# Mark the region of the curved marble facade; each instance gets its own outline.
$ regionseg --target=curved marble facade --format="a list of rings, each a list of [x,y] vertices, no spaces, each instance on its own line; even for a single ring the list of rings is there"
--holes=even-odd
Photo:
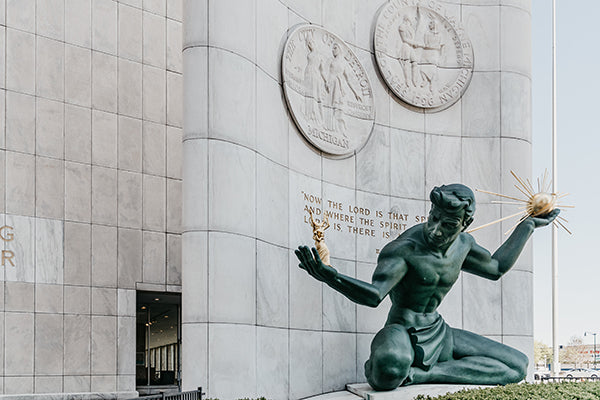
[[[277,399],[296,399],[342,389],[346,383],[364,381],[363,364],[373,335],[384,323],[388,302],[374,310],[355,305],[298,269],[293,250],[298,244],[312,244],[310,227],[304,221],[306,205],[354,217],[353,221],[339,220],[341,229],[325,232],[333,263],[342,272],[366,280],[370,279],[378,251],[386,241],[382,229],[373,229],[375,238],[360,219],[373,216],[377,210],[389,218],[372,218],[376,224],[383,221],[399,223],[391,231],[392,235],[414,224],[428,213],[428,194],[433,186],[453,182],[502,193],[514,193],[511,169],[523,177],[531,175],[530,2],[526,0],[444,1],[442,5],[459,18],[473,45],[475,61],[470,85],[458,102],[437,114],[407,108],[393,96],[376,70],[371,36],[381,0],[184,0],[183,44],[184,85],[183,180],[183,388],[205,387],[209,397],[225,398],[264,396]],[[376,108],[375,127],[367,144],[354,156],[339,160],[323,155],[308,143],[297,129],[286,107],[281,85],[281,56],[289,28],[301,23],[319,24],[342,38],[358,56],[370,77]],[[441,305],[441,313],[452,326],[467,329],[511,345],[533,356],[532,257],[530,243],[512,271],[497,283],[464,274]],[[492,203],[489,196],[479,195],[474,227],[515,211]],[[506,222],[473,234],[481,244],[494,251],[512,223]],[[353,207],[369,209],[372,215],[355,214]]]

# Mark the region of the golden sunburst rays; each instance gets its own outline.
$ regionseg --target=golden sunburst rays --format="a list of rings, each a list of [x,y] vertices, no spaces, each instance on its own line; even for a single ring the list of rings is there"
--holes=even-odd
[[[537,178],[537,192],[534,188],[529,179],[525,179],[518,177],[513,171],[509,171],[518,183],[513,186],[526,198],[520,198],[478,189],[476,191],[501,197],[513,201],[492,201],[492,203],[501,204],[518,205],[520,210],[519,212],[499,219],[472,229],[466,232],[471,233],[484,228],[512,218],[519,217],[518,222],[508,230],[505,235],[514,230],[519,223],[529,217],[537,217],[546,215],[556,208],[574,208],[574,206],[559,204],[559,200],[568,195],[568,193],[552,193],[551,188],[552,182],[546,169],[541,180]],[[570,234],[572,234],[570,230],[563,224],[568,222],[564,217],[558,216],[553,222],[554,225],[563,229]]]

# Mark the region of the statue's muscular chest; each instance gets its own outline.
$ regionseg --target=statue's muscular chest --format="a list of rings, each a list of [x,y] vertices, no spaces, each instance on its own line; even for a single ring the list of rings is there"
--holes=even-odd
[[[458,279],[462,265],[468,253],[468,249],[464,246],[457,246],[457,248],[452,248],[444,255],[440,254],[422,253],[417,252],[406,258],[408,266],[408,271],[405,279],[415,288],[423,290],[431,289],[433,290],[438,289],[444,292],[448,291]]]

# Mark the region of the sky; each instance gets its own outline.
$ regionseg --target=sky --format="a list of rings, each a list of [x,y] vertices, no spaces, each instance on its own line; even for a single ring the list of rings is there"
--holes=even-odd
[[[557,108],[558,168],[558,191],[571,193],[562,201],[577,208],[564,211],[561,215],[568,219],[568,226],[573,235],[560,231],[558,249],[559,262],[558,295],[558,344],[567,344],[572,336],[582,336],[585,343],[593,343],[593,336],[583,337],[585,331],[599,333],[597,339],[600,346],[600,301],[598,296],[600,284],[600,251],[600,246],[599,215],[595,213],[600,197],[600,180],[597,175],[600,168],[600,138],[598,133],[600,121],[600,50],[595,41],[600,12],[600,2],[596,0],[556,0]],[[541,176],[546,168],[550,171],[552,166],[551,143],[552,121],[552,0],[532,0],[532,77],[533,177]],[[551,259],[552,249],[551,228],[536,230],[534,237],[534,338],[552,346],[552,278]]]

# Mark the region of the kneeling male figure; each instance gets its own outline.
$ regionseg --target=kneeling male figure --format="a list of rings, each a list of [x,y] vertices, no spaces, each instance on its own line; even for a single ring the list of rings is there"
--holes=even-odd
[[[507,384],[518,382],[525,378],[528,360],[524,354],[512,348],[471,332],[449,327],[436,310],[441,302],[458,278],[461,270],[496,281],[513,266],[535,228],[550,224],[559,213],[558,209],[543,217],[529,217],[520,223],[501,247],[493,254],[477,244],[472,236],[464,231],[472,222],[475,209],[474,193],[461,183],[434,188],[430,195],[432,205],[427,222],[412,227],[384,247],[379,256],[371,284],[338,273],[336,269],[322,262],[316,250],[301,245],[296,252],[301,268],[358,304],[375,307],[389,294],[392,304],[385,326],[376,335],[371,344],[371,354],[365,365],[365,374],[370,385],[377,390],[391,390],[400,385],[432,383]]]

